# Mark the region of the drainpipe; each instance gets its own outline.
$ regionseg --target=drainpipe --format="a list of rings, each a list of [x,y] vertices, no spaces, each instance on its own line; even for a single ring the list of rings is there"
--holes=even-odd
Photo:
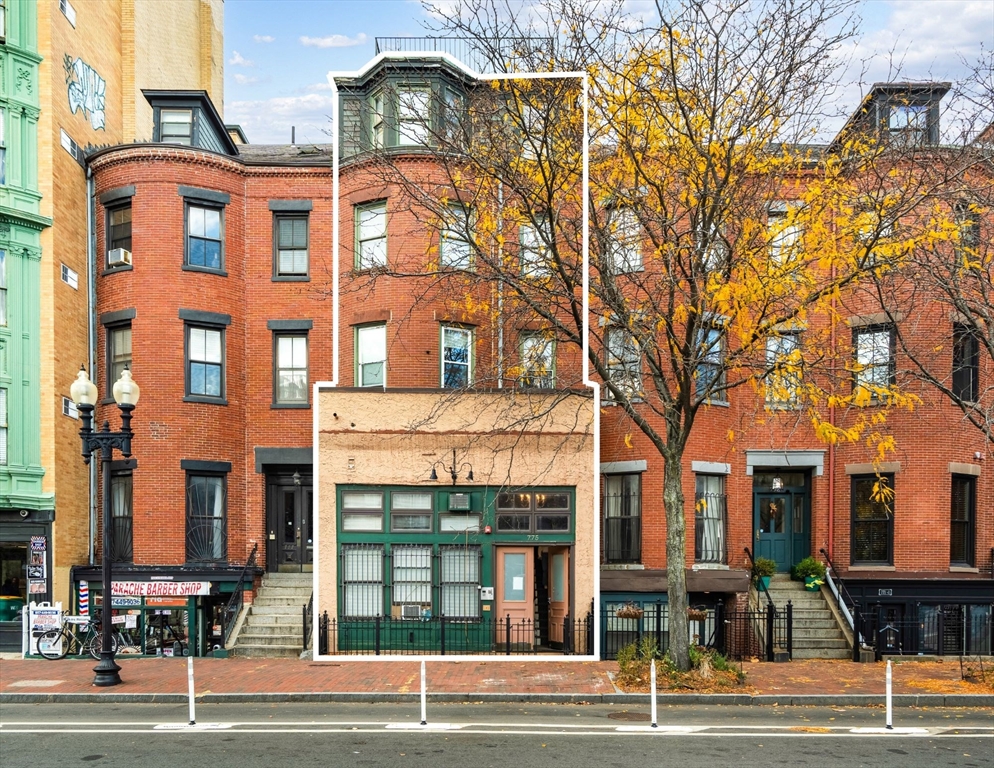
[[[834,561],[835,487],[836,476],[835,472],[836,456],[836,446],[834,441],[828,445],[829,458],[828,475],[828,535],[827,549],[828,557]],[[830,343],[832,358],[832,379],[834,382],[837,371],[837,323],[835,318],[837,306],[837,300],[834,292],[831,301],[831,314],[832,322]],[[833,403],[829,408],[829,422],[833,428],[836,423],[835,407]],[[834,260],[831,269],[831,279],[833,283],[836,278],[836,266]]]
[[[96,276],[95,217],[95,184],[90,166],[86,164],[87,194],[87,217],[86,221],[87,249],[87,292],[88,356],[87,365],[91,381],[98,381],[95,366],[96,328],[96,293],[95,280]],[[97,480],[96,474],[98,462],[90,462],[89,471],[89,541],[88,562],[92,567],[95,563],[95,539],[97,527],[97,500],[96,496]]]
[[[503,306],[503,281],[498,278],[497,288],[498,341],[497,368],[497,389],[503,389],[504,366],[504,329]],[[503,183],[498,181],[498,200],[497,223],[498,243],[502,243],[503,227]],[[503,269],[503,246],[499,244],[497,256],[499,268]]]

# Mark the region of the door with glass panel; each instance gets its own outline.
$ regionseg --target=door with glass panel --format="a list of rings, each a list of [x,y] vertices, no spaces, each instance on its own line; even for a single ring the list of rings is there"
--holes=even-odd
[[[570,586],[570,551],[568,547],[550,548],[549,553],[548,597],[549,603],[549,642],[555,647],[562,647],[564,640],[564,626],[565,618],[569,612]]]
[[[505,624],[507,617],[510,616],[512,628],[512,643],[518,645],[523,643],[532,646],[534,639],[534,547],[497,547],[496,552],[496,589],[495,600],[496,614],[495,618],[498,622],[498,641],[505,640],[500,630]]]
[[[267,571],[310,572],[313,568],[313,495],[312,476],[297,471],[292,474],[284,473],[269,476],[267,500]]]

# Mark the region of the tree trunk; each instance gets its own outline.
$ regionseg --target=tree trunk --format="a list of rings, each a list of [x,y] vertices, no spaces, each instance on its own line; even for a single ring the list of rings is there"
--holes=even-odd
[[[666,547],[667,559],[667,579],[669,622],[669,651],[671,659],[678,670],[685,671],[690,670],[688,615],[687,617],[688,602],[686,586],[686,523],[682,485],[681,455],[664,455],[664,475],[663,498],[667,527]]]

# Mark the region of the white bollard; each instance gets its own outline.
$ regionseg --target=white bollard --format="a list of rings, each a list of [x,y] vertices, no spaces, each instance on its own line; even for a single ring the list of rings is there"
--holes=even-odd
[[[422,659],[421,666],[421,725],[427,725],[426,712],[426,668],[425,661]]]
[[[656,661],[654,658],[651,662],[651,672],[650,676],[651,684],[651,728],[657,728],[657,698],[656,694],[657,680]]]
[[[188,659],[188,684],[189,706],[189,725],[196,725],[195,714],[194,676],[193,667],[193,658],[191,655]]]
[[[892,720],[892,670],[891,661],[888,659],[886,669],[886,729],[891,730],[893,729]]]

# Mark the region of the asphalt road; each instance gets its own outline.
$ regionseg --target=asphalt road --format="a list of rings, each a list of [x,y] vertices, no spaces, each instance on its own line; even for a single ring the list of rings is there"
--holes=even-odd
[[[59,704],[19,705],[0,706],[0,767],[5,768],[62,766],[220,768],[383,766],[443,768],[549,768],[553,766],[719,766],[898,766],[902,767],[994,766],[994,717],[988,709],[895,709],[895,732],[886,732],[882,708],[659,707],[657,729],[650,728],[648,706],[628,709],[608,705],[435,704],[428,706],[428,727],[421,728],[419,707],[390,704],[284,704],[198,705],[195,726],[189,726],[189,708],[175,705]]]

